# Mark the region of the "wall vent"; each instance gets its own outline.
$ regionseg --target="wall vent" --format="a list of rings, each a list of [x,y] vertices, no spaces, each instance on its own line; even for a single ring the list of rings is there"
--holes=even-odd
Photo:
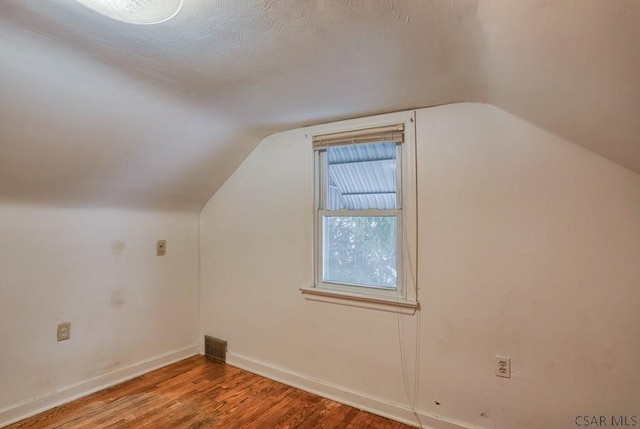
[[[205,356],[221,362],[226,362],[227,341],[206,335],[205,338]]]

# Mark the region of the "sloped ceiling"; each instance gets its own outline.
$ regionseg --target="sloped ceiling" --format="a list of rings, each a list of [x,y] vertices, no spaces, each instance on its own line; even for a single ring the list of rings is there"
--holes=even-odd
[[[111,21],[69,0],[32,1],[4,0],[0,4],[0,199],[48,204],[118,206],[157,209],[199,210],[261,139],[274,131],[350,117],[462,101],[489,102],[561,135],[640,173],[640,1],[634,0],[456,0],[187,0],[177,17],[160,25],[138,26]]]

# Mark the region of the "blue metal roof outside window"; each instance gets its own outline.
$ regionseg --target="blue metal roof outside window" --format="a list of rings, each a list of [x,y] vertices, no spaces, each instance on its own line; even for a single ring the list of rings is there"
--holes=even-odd
[[[328,182],[328,210],[335,210],[345,209],[350,210],[366,210],[370,209],[391,210],[396,208],[396,143],[379,143],[332,147],[327,150]]]

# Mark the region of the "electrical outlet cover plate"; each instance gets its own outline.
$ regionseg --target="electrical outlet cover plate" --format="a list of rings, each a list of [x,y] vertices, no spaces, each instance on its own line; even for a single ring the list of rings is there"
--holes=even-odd
[[[511,378],[510,357],[506,357],[496,356],[496,376],[501,377],[507,378]]]
[[[69,340],[70,338],[70,322],[66,322],[64,323],[60,323],[57,328],[57,341],[62,341]]]

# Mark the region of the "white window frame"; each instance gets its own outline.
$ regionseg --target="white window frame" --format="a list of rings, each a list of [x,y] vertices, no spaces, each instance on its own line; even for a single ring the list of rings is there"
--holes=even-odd
[[[321,186],[319,180],[326,177],[326,171],[320,171],[323,167],[319,161],[319,153],[310,148],[309,152],[314,161],[313,191],[310,196],[313,200],[314,220],[313,247],[313,286],[300,288],[305,299],[407,314],[414,314],[418,307],[416,267],[417,241],[415,132],[415,111],[409,111],[320,125],[305,129],[309,147],[315,136],[400,124],[404,124],[404,143],[398,144],[397,149],[401,168],[398,174],[401,209],[391,210],[362,210],[357,213],[366,216],[387,216],[394,212],[397,216],[397,238],[398,248],[396,254],[398,259],[396,290],[335,283],[322,281],[322,220],[323,212],[320,208]],[[352,216],[356,212],[350,210],[342,214]],[[338,215],[343,212],[332,210],[330,215]]]

